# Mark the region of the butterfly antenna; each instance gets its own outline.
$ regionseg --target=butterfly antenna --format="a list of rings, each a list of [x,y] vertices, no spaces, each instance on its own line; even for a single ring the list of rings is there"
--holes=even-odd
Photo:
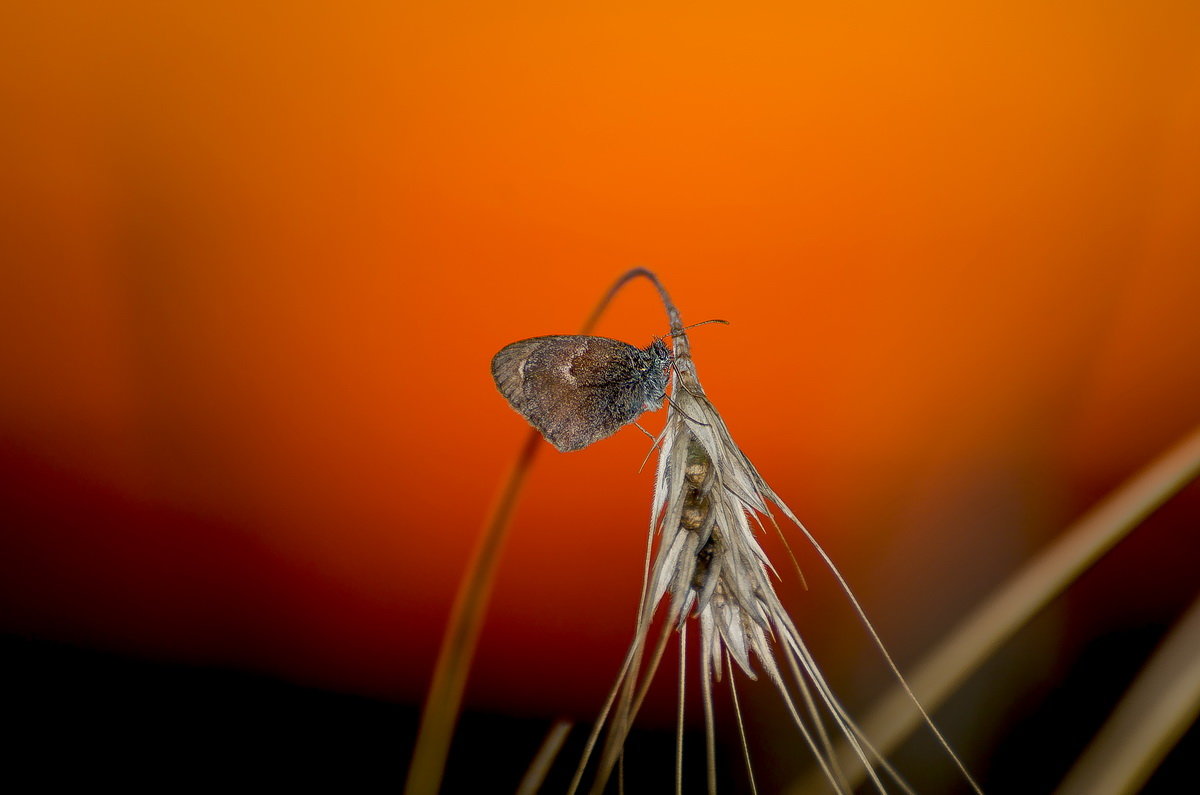
[[[730,321],[719,319],[708,319],[710,320],[701,321],[684,327],[675,331],[670,332],[667,336],[671,336],[673,337],[682,335],[685,330],[712,323],[717,323],[725,325],[730,325]]]
[[[668,337],[675,337],[684,336],[684,332],[689,329],[708,324],[715,323],[726,325],[730,325],[730,321],[719,319],[710,319],[689,325],[670,332],[666,335],[658,336],[654,339],[661,341]]]

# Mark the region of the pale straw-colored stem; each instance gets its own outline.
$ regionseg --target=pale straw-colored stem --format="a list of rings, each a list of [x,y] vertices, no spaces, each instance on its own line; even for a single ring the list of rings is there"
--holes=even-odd
[[[1200,427],[1101,501],[999,589],[917,665],[908,680],[920,703],[932,711],[1023,625],[1151,513],[1200,473]],[[896,687],[883,697],[862,723],[864,733],[886,757],[916,726],[920,719],[908,694]],[[862,780],[863,770],[854,751],[845,742],[839,743],[838,759],[853,784]],[[824,781],[815,774],[790,791],[796,793],[817,791]]]

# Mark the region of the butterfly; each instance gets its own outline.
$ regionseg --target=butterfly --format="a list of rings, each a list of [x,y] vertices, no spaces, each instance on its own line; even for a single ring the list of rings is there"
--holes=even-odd
[[[492,359],[491,370],[497,387],[508,403],[561,452],[579,450],[614,433],[622,427],[635,421],[642,413],[659,409],[666,394],[671,352],[659,338],[643,349],[624,342],[598,336],[565,335],[529,338],[505,346]]]

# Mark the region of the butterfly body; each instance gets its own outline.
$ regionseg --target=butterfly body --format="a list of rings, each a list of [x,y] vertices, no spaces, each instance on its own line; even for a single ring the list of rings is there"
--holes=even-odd
[[[531,338],[512,343],[499,351],[492,360],[492,374],[499,390],[513,408],[530,422],[550,443],[563,452],[579,450],[614,433],[625,425],[633,422],[644,412],[659,409],[666,393],[670,352],[660,339],[643,349],[609,338],[579,335],[562,335]]]

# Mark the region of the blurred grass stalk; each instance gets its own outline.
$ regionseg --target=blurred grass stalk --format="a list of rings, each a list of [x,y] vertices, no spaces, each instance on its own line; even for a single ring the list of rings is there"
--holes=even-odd
[[[548,772],[562,747],[568,733],[572,727],[572,723],[565,720],[559,720],[554,723],[535,756],[516,791],[516,795],[536,795]]]
[[[436,795],[440,787],[450,744],[459,713],[467,677],[477,644],[501,551],[513,510],[527,474],[541,445],[539,432],[531,429],[503,486],[499,499],[485,521],[472,557],[461,580],[439,652],[429,692],[426,699],[405,786],[405,795]],[[580,333],[586,334],[590,332],[616,293],[630,280],[641,275],[657,282],[648,270],[637,268],[627,272],[616,280],[585,322]]]
[[[907,681],[926,710],[931,712],[1011,636],[1142,521],[1200,474],[1200,430],[1198,426],[1184,439],[1108,495],[984,602],[915,667]],[[1157,656],[1161,662],[1150,665],[1066,783],[1062,793],[1134,792],[1200,709],[1200,608],[1194,608]],[[895,686],[875,705],[861,725],[866,735],[885,757],[895,749],[921,721],[907,693]],[[852,748],[840,741],[836,757],[853,786],[861,782],[865,772]],[[790,790],[794,794],[818,791],[825,781],[816,771]],[[1100,780],[1127,782],[1124,788],[1094,789]],[[1170,703],[1171,714],[1157,714],[1151,706]],[[1110,749],[1121,747],[1121,755]]]
[[[406,795],[436,795],[440,787],[447,755],[461,705],[463,691],[477,644],[501,551],[513,509],[533,459],[540,446],[540,436],[536,430],[531,430],[506,481],[497,504],[490,513],[458,590],[442,643],[424,708],[405,788]]]
[[[1058,790],[1058,795],[1113,795],[1136,792],[1200,713],[1200,602],[1198,598],[1160,646],[1087,750],[1078,760]]]

